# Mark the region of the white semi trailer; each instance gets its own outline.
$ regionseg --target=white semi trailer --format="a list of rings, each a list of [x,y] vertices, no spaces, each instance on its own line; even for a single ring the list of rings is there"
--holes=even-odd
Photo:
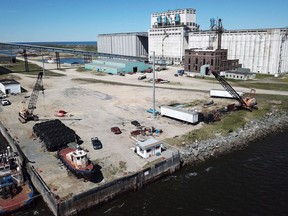
[[[210,97],[214,97],[229,98],[234,98],[228,91],[224,90],[211,89],[210,92]],[[242,92],[236,92],[240,95],[238,96],[243,96],[244,93]]]
[[[195,111],[188,111],[181,109],[170,106],[161,106],[161,115],[164,116],[170,117],[175,119],[184,121],[193,124],[198,123],[198,113]]]

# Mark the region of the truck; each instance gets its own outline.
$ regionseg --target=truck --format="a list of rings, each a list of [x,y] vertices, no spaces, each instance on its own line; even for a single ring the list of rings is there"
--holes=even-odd
[[[232,98],[230,99],[234,98],[229,92],[224,89],[225,90],[211,89],[210,92],[210,97],[214,97],[225,98]],[[242,92],[236,92],[241,96],[243,96],[244,93]]]
[[[194,111],[189,111],[182,109],[177,108],[172,106],[161,106],[161,112],[160,112],[162,116],[164,116],[179,120],[190,123],[194,124],[198,123],[198,112]]]

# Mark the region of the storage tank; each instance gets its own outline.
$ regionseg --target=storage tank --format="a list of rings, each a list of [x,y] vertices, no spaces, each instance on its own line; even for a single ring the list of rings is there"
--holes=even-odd
[[[176,13],[178,14],[175,14],[175,24],[178,25],[180,24],[180,14]]]
[[[163,19],[163,23],[164,25],[168,25],[168,21],[169,23],[167,16],[164,16]]]
[[[157,18],[157,22],[158,26],[161,26],[162,24],[162,18],[160,14]]]

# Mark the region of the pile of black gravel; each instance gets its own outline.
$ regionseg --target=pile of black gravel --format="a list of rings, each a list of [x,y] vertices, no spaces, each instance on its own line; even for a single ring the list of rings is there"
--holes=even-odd
[[[48,151],[56,151],[64,147],[69,143],[74,142],[80,144],[80,138],[75,132],[75,131],[68,127],[59,120],[57,118],[56,120],[52,120],[35,124],[33,127],[33,133],[42,141],[43,141]]]

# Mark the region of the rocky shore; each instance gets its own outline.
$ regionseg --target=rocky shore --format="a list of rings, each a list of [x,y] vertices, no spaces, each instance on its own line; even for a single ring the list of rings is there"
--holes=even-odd
[[[274,111],[259,119],[256,119],[247,123],[241,128],[237,130],[232,132],[227,136],[217,135],[216,138],[203,141],[197,141],[193,143],[188,144],[180,149],[181,158],[184,165],[194,165],[212,158],[214,158],[245,147],[251,143],[263,138],[271,134],[279,131],[283,129],[288,126],[288,112],[280,112]]]

